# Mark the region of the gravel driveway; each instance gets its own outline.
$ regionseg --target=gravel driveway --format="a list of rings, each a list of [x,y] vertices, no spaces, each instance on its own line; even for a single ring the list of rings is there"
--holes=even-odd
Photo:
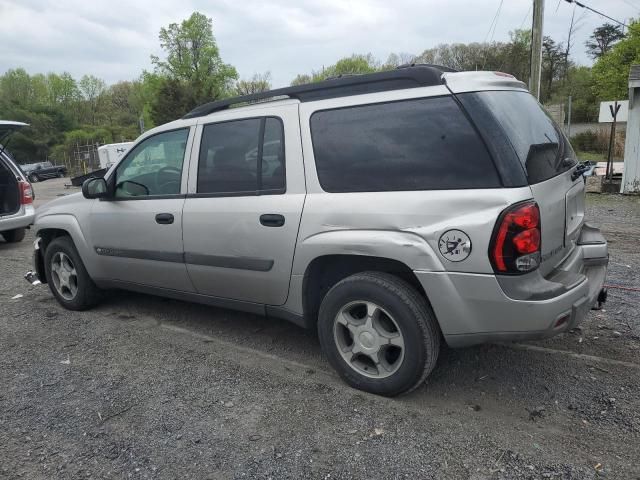
[[[592,195],[588,197],[588,214],[593,224],[601,226],[610,243],[611,263],[608,283],[614,286],[604,310],[592,312],[581,328],[547,341],[487,346],[445,351],[427,384],[410,395],[390,400],[354,390],[344,385],[322,357],[315,335],[279,320],[132,293],[112,292],[98,308],[88,312],[67,312],[57,305],[46,286],[31,287],[21,277],[31,266],[32,233],[21,244],[0,245],[0,478],[265,478],[403,478],[498,479],[502,478],[629,479],[640,477],[640,198]],[[65,178],[34,184],[39,204],[64,192]]]

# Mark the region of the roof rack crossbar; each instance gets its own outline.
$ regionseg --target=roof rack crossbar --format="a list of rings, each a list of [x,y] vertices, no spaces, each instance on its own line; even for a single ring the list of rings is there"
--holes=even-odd
[[[242,104],[249,104],[284,97],[298,100],[302,102],[360,94],[437,85],[442,84],[442,73],[454,71],[448,68],[434,65],[409,65],[399,67],[395,70],[366,74],[341,76],[315,83],[286,87],[207,103],[197,107],[181,118],[187,119],[204,116]]]

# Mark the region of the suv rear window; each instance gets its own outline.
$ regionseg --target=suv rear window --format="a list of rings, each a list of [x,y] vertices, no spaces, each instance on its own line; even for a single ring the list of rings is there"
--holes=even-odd
[[[356,106],[315,112],[311,118],[311,129],[315,160],[320,184],[327,192],[348,192],[491,188],[501,187],[496,169],[482,141],[452,97],[446,96]]]
[[[570,143],[534,97],[527,92],[513,91],[487,91],[475,93],[458,95],[461,101],[481,130],[483,125],[487,128],[486,113],[491,115],[510,143],[525,170],[529,184],[539,183],[571,169],[577,161]]]

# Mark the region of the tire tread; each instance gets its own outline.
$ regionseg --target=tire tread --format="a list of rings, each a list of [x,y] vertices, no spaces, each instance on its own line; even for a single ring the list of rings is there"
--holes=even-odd
[[[98,304],[102,297],[102,292],[95,284],[89,275],[75,246],[71,238],[67,236],[62,236],[54,239],[47,247],[45,253],[45,272],[50,289],[60,304],[65,308],[78,311],[86,310]],[[79,288],[78,295],[72,301],[68,301],[60,297],[56,291],[51,277],[50,268],[51,252],[54,252],[56,247],[72,257],[81,281],[84,282],[83,288]]]
[[[426,298],[407,282],[399,277],[390,273],[374,271],[366,271],[349,276],[335,284],[327,293],[326,298],[336,289],[352,283],[373,283],[397,296],[413,313],[418,322],[419,329],[422,333],[422,342],[425,348],[426,356],[421,375],[414,383],[402,390],[388,394],[391,395],[402,395],[407,394],[419,387],[435,367],[440,349],[441,335],[435,315]]]

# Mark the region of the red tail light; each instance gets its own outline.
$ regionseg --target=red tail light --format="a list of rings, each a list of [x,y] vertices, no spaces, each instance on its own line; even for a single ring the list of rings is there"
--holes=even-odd
[[[496,273],[511,274],[525,273],[538,267],[541,259],[541,231],[539,207],[534,201],[528,201],[511,206],[502,212],[495,227],[489,251],[489,257]]]
[[[31,185],[28,182],[22,181],[19,182],[20,198],[20,205],[28,205],[33,203],[33,193]]]

